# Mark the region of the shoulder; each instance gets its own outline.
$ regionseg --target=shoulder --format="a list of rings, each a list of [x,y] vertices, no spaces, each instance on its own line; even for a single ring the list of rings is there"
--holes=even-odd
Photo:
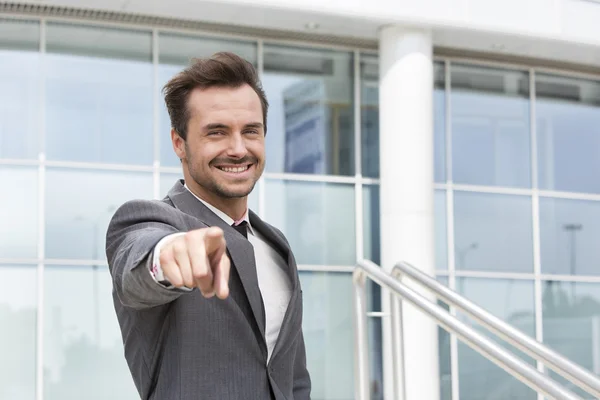
[[[161,200],[132,199],[119,206],[113,215],[109,224],[109,230],[121,228],[125,225],[129,225],[148,222],[168,223],[177,217],[178,210],[173,205],[168,198]]]

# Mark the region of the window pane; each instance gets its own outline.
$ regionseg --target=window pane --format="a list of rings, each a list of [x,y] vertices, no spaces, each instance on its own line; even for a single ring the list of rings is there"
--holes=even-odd
[[[361,131],[362,139],[361,156],[362,172],[363,176],[370,177],[379,177],[379,70],[378,57],[370,55],[361,55],[360,61],[361,67]]]
[[[36,339],[37,291],[36,268],[32,266],[6,266],[0,265],[0,328],[0,352],[2,360],[0,364],[0,399],[35,400],[36,364]]]
[[[33,259],[37,258],[38,212],[38,177],[37,168],[0,166],[0,188],[3,193],[11,193],[0,197],[0,244],[0,258],[26,258]]]
[[[153,70],[151,60],[151,33],[116,29],[99,28],[88,26],[83,27],[48,23],[47,31],[46,82],[46,148],[48,159],[55,160],[151,165],[153,157]]]
[[[532,215],[531,197],[463,192],[455,192],[455,238],[456,270],[498,271],[503,272],[533,272]]]
[[[331,400],[338,399],[350,399],[354,397],[354,344],[352,310],[353,288],[351,274],[343,273],[299,272],[303,291],[303,306],[304,310],[303,327],[307,356],[307,367],[311,374],[312,386],[311,397],[315,399]]]
[[[571,200],[563,199],[540,198],[541,263],[542,273],[553,274],[582,275],[598,275],[600,272],[597,267],[600,256],[600,247],[598,247],[598,237],[600,237],[600,202],[594,201]]]
[[[363,254],[364,258],[373,261],[376,265],[381,265],[380,222],[380,194],[379,185],[363,185]]]
[[[457,278],[457,291],[464,296],[516,328],[535,338],[534,293],[533,281],[468,278]],[[537,399],[537,394],[499,367],[459,340],[458,353],[459,362],[460,400],[497,399]],[[491,336],[488,331],[472,322],[459,312],[459,317],[482,333]],[[518,351],[493,336],[493,340],[498,342],[511,351]],[[529,362],[535,367],[534,359],[525,358]],[[518,357],[523,358],[523,353],[517,352]]]
[[[265,180],[266,210],[265,219],[283,232],[289,241],[299,264],[326,265],[349,265],[354,266],[356,261],[355,248],[355,198],[353,185],[291,181]]]
[[[174,76],[188,66],[192,58],[208,57],[219,51],[230,51],[244,58],[257,66],[257,45],[252,42],[241,42],[193,36],[170,34],[159,34],[159,55],[158,78],[160,102],[159,125],[160,147],[160,161],[162,166],[180,166],[180,162],[173,151],[170,135],[171,124],[162,93],[163,86]]]
[[[368,177],[379,177],[379,81],[378,60],[376,56],[366,55],[361,55],[361,110],[362,174]],[[434,63],[434,91],[433,95],[434,105],[434,170],[436,183],[446,181],[445,171],[446,167],[445,132],[445,68],[443,63]]]
[[[44,277],[44,305],[45,309],[44,336],[44,398],[48,400],[77,400],[81,399],[100,400],[110,399],[123,400],[139,398],[124,357],[121,335],[114,309],[112,297],[112,283],[107,267],[84,267],[76,266],[66,267],[46,266]]]
[[[566,191],[600,193],[600,182],[597,175],[600,170],[600,159],[598,155],[600,148],[600,83],[591,81],[543,75],[536,75],[536,104],[538,153],[539,187],[544,189]]]
[[[299,48],[289,48],[267,45],[264,49],[264,68],[263,85],[270,105],[266,147],[268,161],[267,170],[271,172],[284,172],[318,174],[354,175],[353,78],[353,53]]]
[[[40,28],[37,22],[0,19],[0,158],[37,158],[39,150],[39,107],[40,84],[39,43]]]
[[[434,197],[434,216],[435,238],[435,268],[438,270],[448,270],[447,239],[446,198],[446,190],[435,190]]]
[[[446,83],[445,74],[446,69],[443,63],[434,63],[434,91],[433,95],[434,107],[434,177],[436,182],[442,182],[446,181],[446,96],[445,85]]]
[[[183,175],[174,173],[161,173],[160,178],[160,194],[159,199],[163,199],[168,193],[175,184],[178,179],[183,179]],[[248,207],[254,212],[258,213],[258,183],[250,194],[248,200]]]
[[[545,344],[584,368],[596,374],[600,374],[600,284],[594,283],[547,281],[543,283],[542,295],[543,314],[543,335]],[[550,377],[564,384],[566,381],[550,370]],[[580,390],[572,389],[584,398],[592,398]]]
[[[529,80],[528,74],[524,72],[465,66],[453,64],[451,71],[452,101],[453,181],[457,183],[498,186],[531,187],[530,157]]]
[[[47,172],[46,199],[46,258],[71,259],[105,260],[105,240],[108,224],[117,208],[127,201],[134,199],[152,199],[153,182],[151,173],[81,170],[49,168]]]

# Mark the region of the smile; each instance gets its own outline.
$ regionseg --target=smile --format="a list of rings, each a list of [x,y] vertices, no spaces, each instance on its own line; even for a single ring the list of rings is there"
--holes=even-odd
[[[242,173],[246,171],[250,168],[251,165],[244,165],[246,166],[228,167],[216,167],[219,169],[225,172],[232,173]]]

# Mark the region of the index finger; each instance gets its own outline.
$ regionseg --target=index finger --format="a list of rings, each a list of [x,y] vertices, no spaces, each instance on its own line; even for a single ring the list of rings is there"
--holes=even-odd
[[[204,240],[204,246],[206,254],[210,259],[211,261],[220,259],[224,253],[226,248],[226,245],[223,230],[217,227],[211,227],[206,230],[203,238]]]

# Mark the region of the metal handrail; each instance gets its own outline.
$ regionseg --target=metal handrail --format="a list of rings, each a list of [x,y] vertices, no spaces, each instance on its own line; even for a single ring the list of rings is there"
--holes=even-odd
[[[468,345],[528,386],[552,399],[563,400],[581,400],[581,398],[526,363],[482,334],[467,325],[441,307],[415,292],[375,264],[364,259],[358,263],[353,275],[355,291],[355,314],[356,376],[356,395],[359,400],[367,400],[371,397],[368,389],[369,375],[367,340],[366,299],[365,283],[367,277],[392,291],[392,329],[393,333],[395,382],[394,389],[395,399],[404,400],[404,388],[401,351],[402,347],[400,332],[401,317],[398,296],[409,302],[436,320],[437,324],[458,337]]]
[[[539,361],[596,398],[600,398],[600,379],[594,374],[571,361],[497,317],[470,301],[466,299],[408,263],[400,262],[393,269],[391,276],[406,275],[436,293],[439,299],[457,307],[469,315],[480,324],[484,326],[510,344]]]

